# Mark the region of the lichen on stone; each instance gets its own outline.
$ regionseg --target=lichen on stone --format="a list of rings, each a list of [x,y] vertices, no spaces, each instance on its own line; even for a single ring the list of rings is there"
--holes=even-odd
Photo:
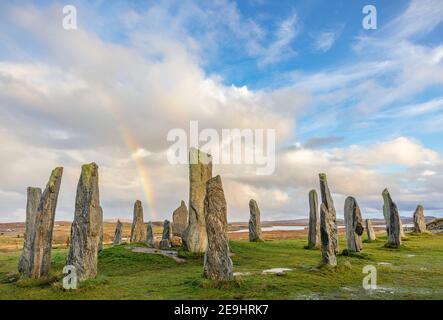
[[[99,167],[93,162],[93,163],[86,164],[82,166],[82,174],[81,172],[82,185],[89,189],[90,184],[92,175],[94,171],[95,170]]]

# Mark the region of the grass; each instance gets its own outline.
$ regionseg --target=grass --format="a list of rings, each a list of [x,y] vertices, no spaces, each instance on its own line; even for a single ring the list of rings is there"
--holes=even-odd
[[[256,243],[240,240],[230,242],[235,272],[251,273],[251,275],[238,276],[231,282],[215,282],[204,279],[202,275],[203,255],[193,255],[180,250],[178,254],[188,260],[183,264],[179,264],[170,258],[155,254],[137,253],[128,250],[127,245],[107,247],[99,254],[99,277],[82,282],[76,291],[64,291],[61,285],[63,268],[67,253],[66,249],[53,249],[51,275],[46,279],[40,280],[20,279],[16,273],[19,251],[0,253],[0,299],[443,299],[443,234],[408,234],[408,238],[400,249],[391,249],[382,247],[386,239],[382,237],[373,242],[364,244],[364,251],[357,254],[338,254],[338,266],[334,268],[320,268],[321,250],[305,250],[306,241],[301,239],[291,240],[279,240]],[[362,288],[363,267],[370,264],[377,268],[379,290],[367,291]],[[282,275],[270,274],[262,275],[262,270],[280,267],[293,269]],[[345,249],[345,240],[340,240],[341,249]]]

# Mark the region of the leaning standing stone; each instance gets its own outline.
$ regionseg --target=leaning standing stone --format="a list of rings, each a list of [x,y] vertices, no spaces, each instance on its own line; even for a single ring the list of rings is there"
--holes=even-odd
[[[385,189],[382,194],[384,202],[383,208],[383,212],[386,226],[387,237],[389,238],[390,228],[390,213],[389,208],[390,206],[389,201],[387,197],[387,195],[389,195],[388,189]],[[398,217],[400,229],[400,237],[403,238],[404,238],[404,231],[400,216]]]
[[[189,220],[188,210],[184,201],[181,201],[181,205],[173,212],[173,234],[177,236],[182,237],[182,236],[188,225],[188,218]]]
[[[413,216],[414,224],[414,232],[421,233],[426,233],[427,231],[425,219],[424,214],[424,209],[422,205],[418,205],[415,211]]]
[[[153,226],[151,221],[150,220],[147,224],[147,235],[146,242],[149,247],[154,247],[155,243],[154,243]]]
[[[308,243],[308,248],[315,248],[319,247],[320,243],[320,220],[318,208],[318,196],[316,190],[311,190],[309,193],[309,205],[310,209],[309,218]]]
[[[51,261],[51,254],[53,231],[55,215],[58,197],[63,171],[63,167],[57,167],[52,172],[49,180],[41,197],[35,217],[35,222],[31,237],[31,252],[30,256],[29,269],[24,271],[24,275],[35,278],[45,277],[49,274],[49,270]]]
[[[137,200],[134,205],[134,209],[132,226],[131,230],[130,241],[131,243],[142,242],[144,241],[145,237],[145,233],[143,217],[143,209],[142,204],[140,200]]]
[[[120,244],[122,240],[122,224],[119,219],[117,222],[117,223],[114,235],[113,244],[116,245]]]
[[[257,202],[253,199],[251,199],[249,203],[250,214],[249,227],[249,241],[252,242],[258,242],[263,241],[261,230],[260,211],[258,207]]]
[[[396,204],[392,200],[388,190],[386,188],[382,194],[384,201],[384,207],[383,209],[387,226],[388,240],[385,246],[393,248],[398,248],[401,244],[402,225]]]
[[[336,256],[333,243],[334,223],[335,225],[334,217],[333,213],[329,211],[323,202],[320,207],[320,227],[322,247],[322,261],[323,265],[336,266],[337,264]]]
[[[229,255],[229,244],[227,230],[227,207],[220,176],[216,176],[207,182],[207,188],[205,200],[205,217],[208,240],[208,245],[204,260],[204,277],[214,280],[225,281],[233,279],[233,265]]]
[[[364,231],[363,222],[360,209],[357,202],[355,198],[351,197],[347,197],[345,201],[344,210],[344,217],[346,228],[347,246],[349,252],[360,252],[362,249],[362,242],[361,237]]]
[[[376,240],[376,235],[370,219],[366,219],[366,230],[368,238],[369,241],[373,241]]]
[[[67,264],[75,267],[78,279],[83,280],[94,278],[97,274],[97,257],[103,221],[103,213],[100,206],[98,166],[94,163],[82,165],[81,175],[78,183],[75,207],[75,214],[73,223],[71,227],[71,240]]]
[[[42,191],[40,188],[36,188],[28,187],[27,190],[26,220],[24,243],[23,250],[20,257],[18,270],[22,274],[30,274],[31,261],[33,242],[33,235],[35,231],[35,223],[37,212],[41,197]]]
[[[171,246],[172,228],[171,224],[169,220],[165,220],[163,226],[163,230],[162,239],[160,242],[160,248],[170,248]]]
[[[191,252],[205,252],[206,250],[208,241],[206,232],[205,217],[204,211],[205,207],[206,183],[212,176],[212,157],[208,154],[202,152],[192,147],[189,154],[189,178],[190,182],[189,201],[189,224],[183,235],[183,242],[186,249]]]
[[[330,235],[333,247],[336,254],[339,253],[339,249],[338,232],[336,221],[336,212],[331,194],[328,186],[326,174],[320,172],[319,176],[320,182],[320,188],[321,192],[322,202],[326,207],[331,216],[331,231]]]

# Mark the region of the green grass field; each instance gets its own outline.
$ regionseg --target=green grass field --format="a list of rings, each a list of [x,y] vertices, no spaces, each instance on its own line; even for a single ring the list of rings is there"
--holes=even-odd
[[[246,241],[231,241],[231,249],[235,272],[247,272],[251,274],[237,277],[234,281],[227,283],[217,283],[206,280],[202,276],[203,257],[183,254],[187,261],[183,264],[179,264],[170,258],[155,254],[135,253],[129,250],[126,245],[105,248],[99,255],[99,276],[95,279],[86,281],[75,291],[64,291],[61,286],[62,272],[67,252],[66,248],[53,250],[51,276],[45,280],[19,279],[16,273],[19,252],[7,253],[0,253],[0,299],[443,299],[443,234],[425,235],[408,234],[403,247],[397,250],[383,248],[384,238],[372,243],[365,243],[363,253],[353,256],[338,256],[339,266],[334,269],[317,268],[321,257],[320,250],[305,250],[306,240],[278,240],[261,243],[250,243]],[[366,265],[374,265],[377,269],[379,290],[367,291],[362,288],[363,273],[362,268]],[[262,270],[280,267],[294,269],[282,275],[270,274],[263,275]],[[345,248],[344,239],[341,239],[341,248]]]

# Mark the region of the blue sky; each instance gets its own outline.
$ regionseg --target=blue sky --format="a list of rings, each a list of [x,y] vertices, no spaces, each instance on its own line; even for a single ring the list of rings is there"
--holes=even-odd
[[[0,185],[0,221],[24,220],[25,189],[29,185],[43,186],[52,167],[63,164],[66,173],[59,206],[60,219],[71,220],[78,169],[83,162],[97,161],[103,172],[102,200],[107,217],[130,217],[134,198],[143,199],[148,216],[154,219],[167,218],[187,195],[186,167],[172,168],[165,163],[166,135],[171,128],[187,128],[190,120],[198,120],[204,126],[212,128],[265,128],[278,130],[278,167],[275,174],[265,178],[248,176],[244,167],[221,167],[217,169],[225,178],[231,220],[246,220],[248,199],[253,196],[262,205],[265,219],[283,219],[305,217],[307,210],[307,192],[318,185],[318,172],[327,171],[340,213],[345,196],[356,195],[366,216],[381,217],[381,190],[388,186],[404,215],[411,214],[417,204],[423,203],[429,214],[443,215],[441,178],[443,174],[443,144],[441,140],[443,117],[443,2],[436,0],[412,1],[269,1],[261,0],[227,1],[69,1],[77,8],[78,30],[64,30],[62,9],[66,1],[40,1],[16,1],[0,4],[0,103],[1,129],[6,142],[0,150],[1,176],[7,176]],[[377,7],[377,30],[364,30],[362,8],[368,3]],[[136,156],[149,174],[150,195],[146,195],[145,183],[134,161]],[[129,148],[122,131],[134,138]]]

